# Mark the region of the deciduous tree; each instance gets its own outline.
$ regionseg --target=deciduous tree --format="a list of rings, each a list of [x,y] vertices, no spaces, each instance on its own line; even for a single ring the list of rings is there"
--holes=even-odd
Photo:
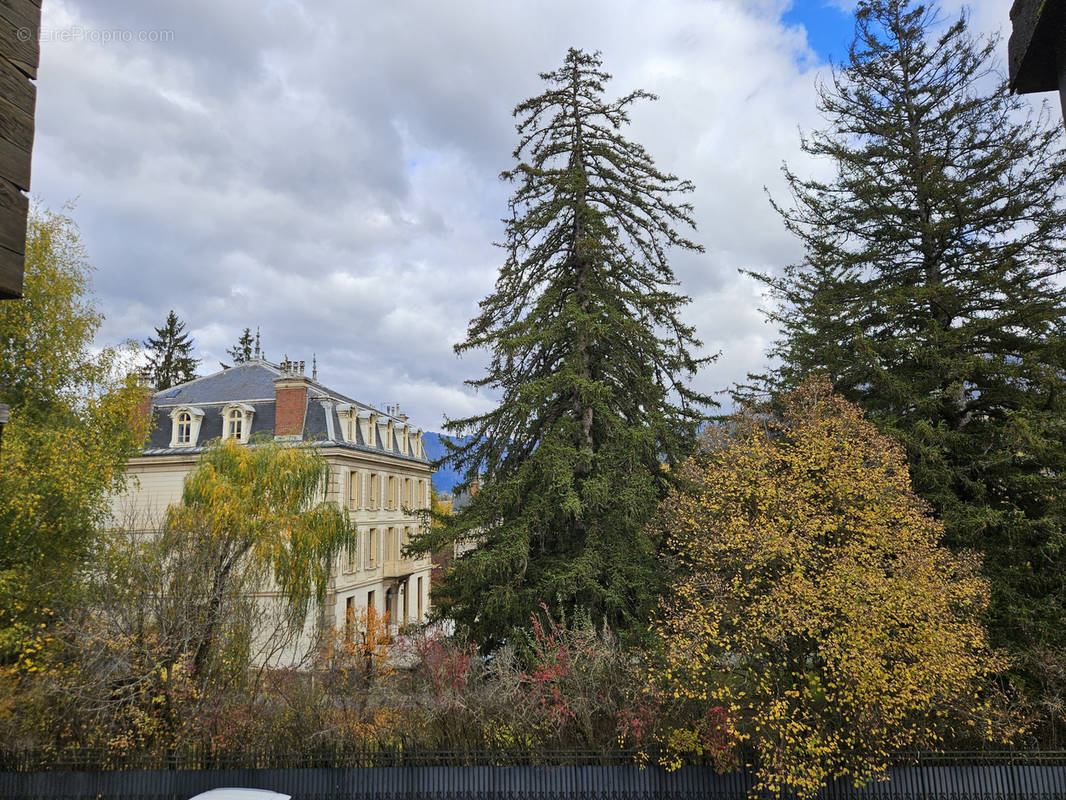
[[[109,495],[121,487],[126,463],[146,434],[146,420],[135,412],[143,390],[122,366],[133,351],[109,347],[95,354],[90,347],[102,317],[93,306],[89,282],[91,270],[75,224],[71,218],[36,207],[31,214],[28,227],[24,299],[0,302],[0,401],[11,405],[10,422],[4,429],[0,466],[0,658],[11,659],[19,652],[37,625],[50,622],[48,610],[67,600],[109,511]]]
[[[247,717],[264,690],[263,666],[309,666],[320,642],[301,640],[309,608],[324,601],[332,566],[343,548],[356,546],[355,534],[344,510],[323,497],[329,468],[315,448],[253,440],[250,445],[216,441],[208,445],[196,470],[187,477],[181,503],[169,508],[160,537],[144,540],[145,520],[116,520],[123,527],[103,538],[78,602],[56,613],[58,634],[25,650],[18,668],[39,696],[22,699],[22,716],[39,720],[17,731],[24,739],[49,747],[100,746],[115,754],[163,752],[172,747],[213,745],[238,748],[231,731],[259,729]]]
[[[570,49],[561,68],[542,75],[546,91],[518,105],[516,166],[501,176],[516,185],[506,229],[506,258],[492,293],[484,299],[457,354],[484,347],[492,354],[486,375],[468,384],[500,393],[500,403],[490,412],[450,422],[446,428],[457,437],[447,457],[471,480],[481,474],[481,490],[437,532],[431,530],[413,543],[415,549],[434,553],[458,541],[477,540],[478,548],[457,559],[433,597],[438,616],[453,618],[481,644],[489,648],[523,626],[542,601],[572,619],[577,608],[623,632],[641,629],[657,594],[656,545],[642,530],[665,489],[669,474],[661,467],[685,454],[693,441],[701,398],[684,382],[701,364],[693,331],[678,318],[687,298],[676,292],[676,280],[668,259],[669,249],[701,250],[674,227],[692,228],[691,207],[676,198],[692,189],[692,184],[657,169],[644,148],[621,137],[631,104],[653,96],[639,90],[612,101],[603,96],[608,78],[598,55]]]
[[[707,434],[702,450],[683,465],[680,485],[663,504],[659,521],[667,537],[672,583],[653,626],[664,657],[651,674],[666,696],[683,707],[675,718],[691,720],[662,733],[667,762],[684,752],[704,749],[724,734],[755,753],[762,788],[811,796],[828,780],[844,775],[862,781],[881,773],[889,756],[898,750],[933,746],[956,725],[968,734],[983,712],[979,693],[987,673],[1003,665],[988,648],[982,621],[990,590],[974,555],[954,555],[941,545],[942,527],[912,490],[905,456],[897,441],[877,431],[858,408],[833,393],[827,380],[814,380],[782,399],[782,417],[740,413]]]
[[[293,630],[301,628],[311,605],[324,602],[334,561],[343,548],[356,548],[356,535],[345,510],[322,498],[330,467],[313,447],[290,446],[272,441],[255,441],[248,447],[229,441],[211,443],[202,455],[197,469],[186,478],[181,503],[168,509],[163,542],[175,539],[175,545],[190,538],[202,543],[207,570],[197,581],[204,625],[193,651],[193,671],[203,671],[212,655],[225,601],[232,584],[276,589],[287,608]]]

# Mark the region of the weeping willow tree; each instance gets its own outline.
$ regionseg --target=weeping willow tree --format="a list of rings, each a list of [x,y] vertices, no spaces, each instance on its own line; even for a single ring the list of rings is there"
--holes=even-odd
[[[490,412],[450,422],[446,429],[457,437],[447,458],[471,481],[480,474],[481,488],[468,504],[413,542],[414,550],[435,551],[473,540],[478,546],[456,560],[433,595],[437,615],[454,620],[486,648],[510,636],[543,603],[569,618],[579,613],[623,631],[642,631],[659,586],[655,543],[642,529],[665,492],[670,466],[693,446],[699,407],[710,402],[685,383],[702,364],[694,331],[678,317],[688,298],[677,292],[669,251],[702,249],[677,229],[693,229],[692,208],[677,198],[694,189],[691,183],[657,169],[645,148],[621,136],[631,104],[654,96],[639,90],[612,101],[603,96],[608,79],[598,55],[570,49],[561,69],[542,74],[546,91],[518,105],[516,165],[501,177],[515,184],[504,246],[508,254],[492,293],[483,300],[457,353],[486,348],[492,355],[485,376],[467,383],[499,393],[501,402]]]
[[[196,612],[188,616],[199,620],[193,650],[193,670],[202,671],[212,656],[226,601],[234,589],[275,590],[283,597],[291,630],[301,629],[312,606],[325,601],[332,565],[343,548],[356,547],[355,534],[344,508],[323,499],[330,468],[315,449],[254,440],[249,447],[230,441],[213,443],[206,449],[196,470],[187,477],[181,502],[168,510],[162,544],[187,553],[191,546],[205,557],[193,560],[202,568],[195,597]],[[174,587],[173,595],[182,595],[181,587]]]

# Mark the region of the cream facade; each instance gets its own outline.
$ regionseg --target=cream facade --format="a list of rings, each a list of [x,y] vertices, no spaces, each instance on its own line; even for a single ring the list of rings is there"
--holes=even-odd
[[[387,614],[391,630],[426,620],[430,607],[431,558],[406,558],[401,550],[422,523],[418,512],[429,507],[431,470],[422,443],[422,433],[398,408],[376,409],[323,386],[297,363],[272,364],[259,357],[233,368],[154,394],[146,411],[153,416],[149,445],[129,465],[129,490],[112,501],[115,524],[149,533],[160,529],[168,505],[180,502],[185,476],[194,469],[205,444],[215,438],[232,438],[246,444],[251,437],[265,434],[283,442],[316,442],[330,470],[324,498],[346,507],[357,530],[357,547],[341,554],[333,566],[328,597],[302,638],[307,641],[315,626],[351,631],[371,607],[379,614]],[[295,657],[301,650],[301,641],[284,648]],[[260,596],[265,603],[275,594],[265,586]]]

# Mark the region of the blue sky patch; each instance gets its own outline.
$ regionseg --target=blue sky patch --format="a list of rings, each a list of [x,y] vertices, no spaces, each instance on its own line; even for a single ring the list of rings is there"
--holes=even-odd
[[[793,0],[791,7],[782,17],[782,21],[789,26],[801,26],[805,28],[809,45],[815,51],[822,62],[828,62],[831,58],[836,64],[847,58],[847,51],[853,36],[853,15],[842,10],[839,5],[831,0]]]

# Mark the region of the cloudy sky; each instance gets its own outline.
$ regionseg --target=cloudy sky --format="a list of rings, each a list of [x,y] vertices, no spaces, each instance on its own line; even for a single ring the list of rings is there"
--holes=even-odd
[[[32,194],[55,209],[71,200],[94,266],[97,303],[107,318],[97,343],[146,338],[173,308],[195,337],[202,373],[215,369],[244,327],[261,328],[264,351],[270,360],[318,358],[320,381],[369,403],[400,403],[419,426],[438,430],[443,416],[459,416],[488,407],[493,398],[462,386],[481,372],[482,356],[455,357],[451,349],[495,279],[509,187],[497,175],[512,165],[514,105],[541,90],[538,73],[559,66],[569,46],[602,51],[612,97],[642,87],[662,99],[635,107],[627,136],[647,146],[660,168],[692,180],[701,255],[681,254],[674,261],[682,291],[694,299],[686,313],[710,351],[723,354],[697,378],[698,389],[715,392],[760,366],[773,332],[761,319],[759,289],[737,269],[774,270],[796,258],[799,251],[769,207],[764,189],[783,197],[780,166],[784,160],[803,174],[826,167],[807,163],[798,148],[800,130],[819,127],[814,88],[829,58],[841,59],[850,36],[849,0],[526,0],[394,0],[185,0],[176,4],[135,0],[48,0],[44,8]],[[1007,2],[981,0],[971,5],[973,28],[1007,32]]]

